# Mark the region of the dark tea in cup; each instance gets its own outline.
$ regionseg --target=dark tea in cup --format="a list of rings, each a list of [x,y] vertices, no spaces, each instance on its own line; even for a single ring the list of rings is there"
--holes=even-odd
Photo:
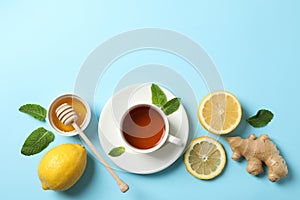
[[[142,104],[133,107],[127,111],[124,115],[122,119],[121,126],[121,133],[126,142],[131,146],[137,149],[144,150],[150,149],[158,145],[164,136],[166,129],[166,119],[162,116],[162,112],[157,108],[146,104]]]

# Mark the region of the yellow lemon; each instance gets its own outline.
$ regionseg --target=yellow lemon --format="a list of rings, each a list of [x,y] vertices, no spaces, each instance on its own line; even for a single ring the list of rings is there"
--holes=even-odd
[[[224,150],[222,146],[219,142],[212,138],[206,136],[202,136],[193,140],[188,147],[184,155],[184,162],[186,166],[187,171],[194,176],[200,179],[208,180],[213,178],[219,175],[223,170],[225,166],[226,162],[226,155]]]
[[[87,156],[86,149],[82,145],[78,144],[63,144],[58,146],[57,146],[48,151],[45,155],[41,160],[39,164],[38,171],[38,175],[44,190],[50,190],[63,191],[68,189],[76,183],[84,172],[86,165]]]
[[[242,115],[242,111],[240,103],[236,97],[232,93],[225,91],[216,91],[209,94],[203,99],[199,105],[198,112],[198,117],[201,124],[205,129],[212,133],[217,134],[228,134],[236,128],[240,122]]]

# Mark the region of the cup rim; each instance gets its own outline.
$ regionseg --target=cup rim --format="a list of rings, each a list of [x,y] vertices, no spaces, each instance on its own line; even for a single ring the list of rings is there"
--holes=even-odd
[[[119,130],[121,137],[124,143],[132,150],[137,153],[151,153],[159,149],[164,145],[167,140],[169,133],[169,122],[167,116],[158,106],[152,104],[142,103],[138,103],[140,104],[136,104],[128,108],[123,114],[120,121]],[[125,139],[121,129],[122,129],[122,127],[123,121],[127,113],[133,109],[141,106],[148,106],[152,108],[160,114],[164,121],[165,126],[165,130],[162,137],[156,145],[150,148],[146,149],[140,149],[135,147],[128,143],[126,139]]]
[[[49,105],[48,109],[47,114],[48,121],[51,127],[59,134],[65,136],[73,136],[78,134],[76,130],[70,131],[63,131],[57,128],[53,122],[52,116],[52,112],[53,108],[57,101],[58,101],[64,98],[69,97],[75,98],[81,102],[85,107],[87,112],[84,120],[79,126],[80,127],[82,131],[86,129],[91,119],[91,112],[89,104],[83,99],[79,96],[75,94],[67,93],[66,94],[62,94],[53,99]]]

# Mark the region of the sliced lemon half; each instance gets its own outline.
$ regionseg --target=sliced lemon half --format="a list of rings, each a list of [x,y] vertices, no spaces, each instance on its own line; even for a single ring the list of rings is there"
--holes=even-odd
[[[209,94],[205,97],[203,99],[200,103],[198,109],[198,117],[201,124],[205,129],[212,133],[217,134],[227,134],[233,131],[237,127],[240,122],[242,116],[242,112],[241,105],[237,98],[232,93],[225,91],[216,91]]]
[[[225,166],[226,162],[226,155],[224,150],[222,146],[219,142],[212,138],[204,136],[192,140],[184,155],[184,162],[186,166],[187,171],[195,177],[206,180],[215,178],[217,176],[222,172]]]

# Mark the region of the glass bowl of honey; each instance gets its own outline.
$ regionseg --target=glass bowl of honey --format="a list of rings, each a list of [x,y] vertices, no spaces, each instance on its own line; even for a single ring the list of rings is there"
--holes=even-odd
[[[71,125],[66,126],[58,119],[56,113],[56,109],[61,105],[65,103],[66,103],[72,107],[76,113],[78,117],[77,121],[76,119],[76,124],[80,127],[82,131],[86,129],[90,121],[91,117],[91,111],[89,106],[87,102],[80,97],[74,94],[64,94],[55,98],[51,103],[48,110],[47,117],[48,115],[48,120],[52,128],[58,133],[64,136],[73,136],[77,134],[77,133],[73,126]]]

